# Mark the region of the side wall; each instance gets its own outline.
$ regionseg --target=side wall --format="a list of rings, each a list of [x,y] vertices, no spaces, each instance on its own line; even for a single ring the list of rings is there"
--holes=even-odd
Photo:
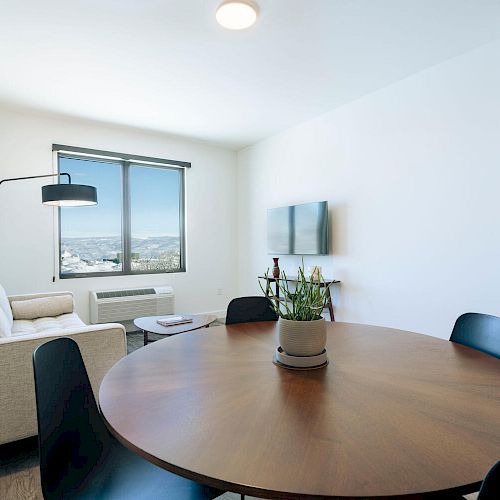
[[[41,205],[41,185],[45,184],[43,179],[4,184],[0,188],[0,281],[9,294],[68,289],[74,292],[79,314],[87,322],[89,314],[88,290],[169,284],[173,286],[176,294],[176,309],[180,312],[222,311],[237,291],[233,273],[236,266],[236,220],[235,215],[236,159],[235,152],[165,135],[84,121],[66,119],[9,109],[0,109],[0,178],[45,174],[53,172],[51,145],[55,143],[156,157],[191,161],[192,167],[186,174],[187,232],[187,261],[188,269],[187,273],[57,280],[53,283],[53,209]]]
[[[328,199],[331,219],[331,255],[327,257],[306,257],[305,265],[323,265],[324,274],[343,280],[336,293],[338,320],[398,327],[448,338],[456,318],[463,312],[476,311],[500,315],[500,95],[499,42],[494,42],[438,65],[241,151],[238,158],[239,294],[250,294],[258,291],[256,276],[273,263],[266,246],[266,208]],[[292,273],[301,261],[298,257],[280,258],[282,268]]]

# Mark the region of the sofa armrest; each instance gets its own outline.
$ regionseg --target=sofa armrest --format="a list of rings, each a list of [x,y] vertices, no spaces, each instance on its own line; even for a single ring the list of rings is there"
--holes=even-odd
[[[79,328],[68,329],[55,333],[42,333],[0,338],[0,378],[2,385],[0,392],[0,444],[35,435],[37,435],[36,410],[32,361],[33,351],[40,345],[52,339],[63,337],[70,337],[78,343],[96,399],[98,399],[98,390],[102,379],[109,369],[127,353],[125,328],[118,324],[98,324]]]
[[[70,295],[73,299],[73,293],[69,291],[59,291],[55,292],[48,292],[44,293],[28,294],[12,295],[8,296],[9,303],[12,303],[14,301],[19,301],[35,299],[40,298],[47,298],[61,296]]]

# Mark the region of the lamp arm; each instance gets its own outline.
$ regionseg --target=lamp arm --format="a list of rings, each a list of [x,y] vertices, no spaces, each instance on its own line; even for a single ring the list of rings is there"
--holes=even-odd
[[[1,180],[0,181],[0,185],[5,182],[29,179],[44,178],[58,176],[62,176],[64,175],[68,177],[68,181],[70,185],[71,183],[71,177],[69,173],[63,173],[48,174],[42,175],[32,176],[13,178],[9,178]]]

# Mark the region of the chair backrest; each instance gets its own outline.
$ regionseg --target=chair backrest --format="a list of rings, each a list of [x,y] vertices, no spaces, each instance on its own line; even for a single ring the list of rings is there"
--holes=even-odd
[[[462,315],[457,319],[450,338],[450,341],[458,343],[481,351],[496,357],[500,359],[500,318],[489,315],[477,313],[467,313]]]
[[[77,343],[70,338],[59,338],[41,345],[34,351],[33,358],[37,411],[41,482],[44,498],[62,498],[70,497],[84,487],[85,478],[92,476],[91,471],[108,452],[110,443],[110,437],[100,416],[85,367]]]
[[[478,500],[498,500],[500,492],[500,460],[490,469],[483,482],[478,496]]]
[[[249,297],[242,297],[233,299],[228,305],[226,317],[226,324],[232,324],[263,321],[277,321],[278,317],[269,298],[265,296],[251,296]]]

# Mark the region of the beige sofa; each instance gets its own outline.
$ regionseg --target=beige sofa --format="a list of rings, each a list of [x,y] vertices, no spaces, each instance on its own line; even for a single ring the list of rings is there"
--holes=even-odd
[[[124,326],[117,324],[101,324],[86,326],[73,310],[73,300],[71,292],[61,292],[7,297],[0,285],[0,445],[37,434],[36,410],[32,362],[32,353],[36,347],[52,339],[63,336],[72,338],[78,343],[85,363],[94,392],[97,398],[99,385],[106,372],[120,359],[126,355],[126,336]],[[64,303],[64,313],[53,317],[41,317],[34,319],[17,319],[11,308],[13,302],[14,308],[21,317],[27,317],[27,305],[36,304],[33,309],[36,315],[45,310],[52,311]],[[33,299],[49,299],[22,304],[18,302]]]

